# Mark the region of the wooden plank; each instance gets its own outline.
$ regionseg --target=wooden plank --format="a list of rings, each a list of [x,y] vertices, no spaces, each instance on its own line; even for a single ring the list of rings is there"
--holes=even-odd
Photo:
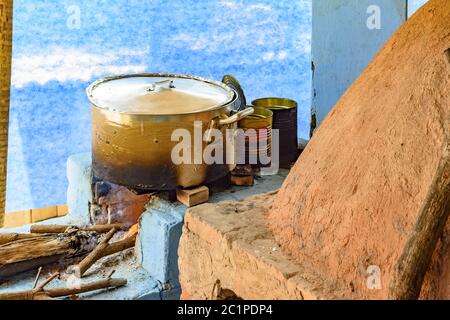
[[[61,206],[57,206],[57,211],[58,217],[62,217],[67,215],[69,211],[69,209],[67,205],[59,205]]]
[[[189,207],[195,206],[200,204],[208,202],[209,198],[209,188],[205,186],[204,186],[192,189],[182,189],[177,191],[177,200],[185,205]]]
[[[7,228],[13,228],[22,226],[28,224],[32,223],[31,212],[31,210],[27,210],[25,211],[13,212],[5,214],[5,220],[4,227]]]
[[[61,205],[45,208],[33,209],[14,212],[6,213],[5,217],[4,228],[14,228],[29,224],[46,220],[58,217],[62,217],[68,214],[69,210],[67,205]]]
[[[12,42],[13,16],[13,0],[0,0],[0,37],[1,41],[0,50],[0,66],[1,70],[0,75],[0,229],[4,226],[6,216],[5,211],[6,189],[7,167],[8,134],[9,122],[10,91],[11,77]]]
[[[39,209],[33,209],[31,210],[32,222],[38,222],[46,220],[53,218],[58,217],[57,205],[52,207],[45,208]]]

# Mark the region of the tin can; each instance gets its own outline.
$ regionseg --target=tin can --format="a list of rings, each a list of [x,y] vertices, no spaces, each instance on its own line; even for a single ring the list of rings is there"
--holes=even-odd
[[[271,165],[266,159],[271,156],[272,136],[272,131],[273,113],[270,109],[256,107],[253,114],[246,117],[238,123],[238,127],[244,131],[245,143],[245,164],[252,165],[256,168]]]
[[[272,128],[278,130],[279,130],[279,153],[280,151],[279,159],[281,168],[290,168],[296,161],[299,155],[298,144],[298,135],[297,131],[298,127],[297,122],[297,109],[298,105],[296,101],[285,98],[278,98],[273,97],[269,98],[265,98],[254,100],[251,104],[257,108],[264,108],[273,111],[273,121]]]

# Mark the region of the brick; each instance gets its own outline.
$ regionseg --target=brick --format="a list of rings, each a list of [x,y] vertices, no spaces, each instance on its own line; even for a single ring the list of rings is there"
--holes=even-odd
[[[238,186],[253,186],[254,184],[254,177],[253,175],[249,176],[242,176],[232,175],[231,177],[231,181],[233,185]]]
[[[194,206],[208,202],[209,198],[209,188],[205,186],[204,186],[192,189],[182,189],[177,191],[177,200],[182,203],[188,207],[190,207]]]

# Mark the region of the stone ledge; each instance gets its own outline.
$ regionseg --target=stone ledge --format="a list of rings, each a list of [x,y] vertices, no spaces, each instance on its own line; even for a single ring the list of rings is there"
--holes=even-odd
[[[215,204],[205,204],[188,210],[185,217],[185,222],[179,248],[179,258],[180,280],[184,298],[195,299],[212,299],[213,284],[220,279],[221,287],[231,290],[238,296],[246,300],[263,299],[336,299],[334,295],[322,288],[335,288],[333,284],[327,283],[304,266],[300,266],[288,256],[282,252],[266,226],[266,215],[275,193],[269,193],[238,201],[227,201]]]

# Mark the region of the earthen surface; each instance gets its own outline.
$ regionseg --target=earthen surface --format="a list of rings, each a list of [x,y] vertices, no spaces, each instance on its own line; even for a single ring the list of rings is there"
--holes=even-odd
[[[450,67],[443,52],[450,47],[450,0],[431,0],[397,31],[369,66],[344,95],[322,124],[288,177],[274,202],[274,206],[268,217],[269,226],[280,246],[300,264],[312,266],[329,281],[334,279],[343,289],[345,298],[386,298],[394,266],[398,260],[415,223],[450,135]],[[422,298],[449,298],[449,250],[448,230],[440,241],[422,291]],[[381,290],[370,290],[367,285],[369,266],[378,266],[381,272]]]
[[[245,300],[260,299],[335,299],[339,293],[335,281],[323,281],[320,275],[309,269],[305,266],[297,263],[281,250],[267,227],[266,217],[274,197],[273,193],[256,196],[242,201],[227,201],[214,204],[206,204],[191,208],[186,213],[184,226],[179,248],[179,265],[183,299],[216,299],[214,292],[215,285],[219,280],[221,288],[232,293]]]

